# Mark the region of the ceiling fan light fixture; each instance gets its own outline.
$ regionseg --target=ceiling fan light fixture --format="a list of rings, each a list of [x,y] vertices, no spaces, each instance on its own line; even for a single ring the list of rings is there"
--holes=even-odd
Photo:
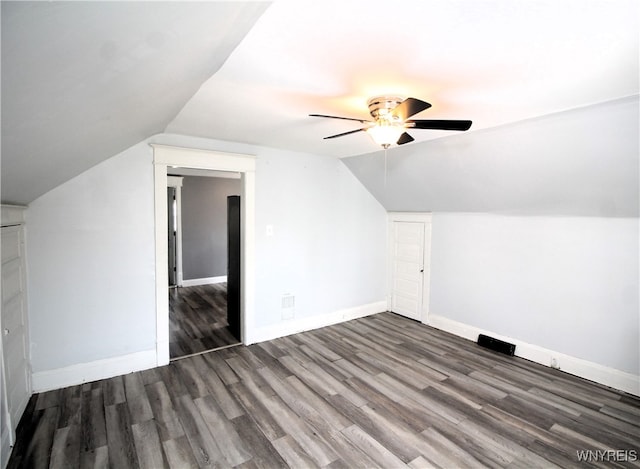
[[[321,114],[310,114],[309,117],[319,117],[360,122],[364,127],[324,137],[324,139],[332,139],[349,135],[362,131],[366,131],[378,145],[382,146],[385,150],[394,144],[402,145],[415,141],[413,137],[407,133],[405,129],[421,129],[467,131],[473,122],[469,120],[410,120],[409,118],[431,107],[430,103],[414,98],[403,98],[382,96],[370,99],[368,103],[370,113],[374,120],[369,120],[357,118],[336,116]]]
[[[401,124],[395,124],[382,121],[378,121],[377,123],[366,130],[373,140],[376,143],[386,149],[391,145],[397,143],[401,136],[405,131],[405,126]]]

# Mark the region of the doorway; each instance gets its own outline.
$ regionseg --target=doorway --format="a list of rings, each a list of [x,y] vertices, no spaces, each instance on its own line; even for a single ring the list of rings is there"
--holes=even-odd
[[[427,322],[429,299],[431,219],[431,214],[394,212],[389,214],[389,290],[388,309],[393,312],[421,322]]]
[[[168,218],[169,334],[170,359],[173,360],[240,344],[240,293],[241,289],[240,246],[240,196],[242,183],[240,173],[202,170],[176,167],[168,169]],[[181,257],[179,269],[176,255],[179,250]]]
[[[175,147],[164,145],[152,144],[154,155],[155,219],[156,261],[155,266],[156,278],[156,353],[158,366],[167,365],[170,359],[169,346],[169,289],[167,228],[168,224],[167,195],[167,170],[174,167],[237,172],[241,175],[242,186],[240,202],[240,270],[241,287],[239,293],[240,319],[239,332],[241,343],[252,343],[252,327],[254,322],[255,232],[255,157],[248,155],[224,153],[206,150]]]
[[[167,189],[168,211],[168,228],[167,232],[168,244],[168,264],[169,288],[176,288],[178,285],[177,271],[178,273],[177,248],[178,247],[177,232],[178,228],[177,223],[178,210],[177,201],[177,190],[175,186],[169,186]]]

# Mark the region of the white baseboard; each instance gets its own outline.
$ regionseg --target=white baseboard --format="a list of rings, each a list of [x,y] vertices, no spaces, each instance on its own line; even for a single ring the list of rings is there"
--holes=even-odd
[[[265,341],[327,326],[351,320],[382,312],[387,310],[387,306],[386,301],[379,301],[373,303],[362,305],[356,307],[339,310],[328,314],[289,320],[284,320],[278,324],[257,328],[252,328],[246,331],[245,343],[248,345],[254,343]]]
[[[602,365],[531,344],[509,337],[452,320],[441,316],[430,314],[428,324],[433,327],[476,342],[479,334],[484,334],[516,345],[515,355],[546,366],[551,366],[552,360],[555,360],[560,370],[634,395],[640,396],[640,376],[635,375]]]
[[[57,369],[38,372],[34,372],[32,376],[32,385],[34,393],[57,389],[121,375],[156,367],[157,363],[156,350],[153,349],[112,358],[83,363]]]
[[[219,276],[215,277],[210,277],[206,278],[192,279],[182,280],[181,286],[186,287],[214,284],[227,282],[227,276]]]

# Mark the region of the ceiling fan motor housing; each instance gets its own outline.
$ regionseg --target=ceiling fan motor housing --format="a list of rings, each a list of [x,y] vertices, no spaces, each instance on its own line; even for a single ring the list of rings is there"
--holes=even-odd
[[[368,100],[368,105],[371,116],[376,120],[381,118],[385,119],[396,118],[390,114],[391,111],[404,101],[404,98],[398,97],[380,96],[382,97],[375,97]]]

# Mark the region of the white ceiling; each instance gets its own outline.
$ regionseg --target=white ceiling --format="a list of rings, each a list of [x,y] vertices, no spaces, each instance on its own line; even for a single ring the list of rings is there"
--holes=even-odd
[[[2,201],[26,203],[87,168],[148,137],[162,131],[340,157],[369,153],[378,149],[364,132],[329,141],[321,137],[357,128],[359,123],[308,117],[309,112],[367,118],[366,99],[385,93],[428,100],[434,106],[417,117],[428,119],[472,119],[472,131],[639,93],[638,50],[638,0],[399,0],[315,0],[276,0],[273,4],[236,2],[2,2]],[[442,137],[447,132],[420,130],[410,132],[417,141]]]
[[[382,94],[410,96],[428,101],[434,106],[420,114],[421,119],[471,119],[475,130],[638,93],[638,1],[544,0],[353,1],[336,0],[322,1],[278,0],[268,9],[236,49],[223,68],[202,86],[168,127],[167,131],[342,157],[371,152],[377,148],[366,134],[360,133],[329,141],[321,138],[360,127],[359,123],[306,117],[310,113],[368,118],[367,98]],[[446,131],[410,131],[417,141],[444,136]]]

